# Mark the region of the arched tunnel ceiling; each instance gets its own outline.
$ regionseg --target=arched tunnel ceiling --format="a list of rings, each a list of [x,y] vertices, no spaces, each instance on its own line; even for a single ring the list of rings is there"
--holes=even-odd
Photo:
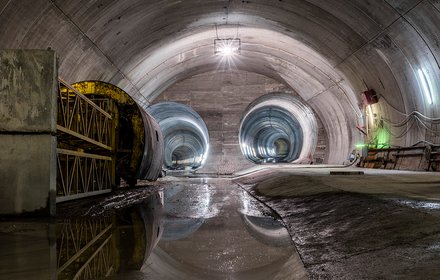
[[[136,85],[142,85],[142,79],[149,80],[148,71],[131,73],[144,59],[151,63],[150,68],[164,63],[166,57],[154,55],[165,47],[169,50],[175,50],[167,56],[181,55],[183,60],[184,53],[190,51],[197,53],[200,47],[212,47],[212,39],[216,37],[214,25],[231,27],[233,36],[237,33],[246,36],[249,45],[266,45],[274,50],[286,48],[282,38],[276,38],[268,44],[261,42],[266,36],[256,32],[244,32],[243,27],[277,32],[305,44],[324,56],[333,65],[340,63],[399,17],[398,13],[384,1],[379,1],[374,5],[358,1],[221,1],[204,1],[202,5],[197,1],[41,1],[10,1],[3,7],[2,16],[9,18],[5,34],[11,36],[13,43],[26,47],[38,46],[43,47],[51,46],[57,49],[62,42],[56,40],[63,38],[64,44],[74,43],[70,47],[79,47],[83,46],[82,50],[91,49],[102,56]],[[42,26],[47,26],[46,33],[34,38],[33,34],[40,34]],[[75,38],[69,38],[68,34],[80,36],[81,42],[75,42]],[[212,48],[206,53],[213,60]],[[24,32],[13,32],[21,28]],[[225,36],[220,31],[219,36]],[[199,34],[195,39],[193,34]]]
[[[122,1],[111,0],[89,1],[24,0],[20,1],[1,1],[0,6],[0,48],[51,48],[58,52],[60,60],[60,75],[70,82],[95,79],[112,83],[124,89],[145,107],[165,89],[176,82],[197,74],[223,68],[213,50],[213,39],[219,38],[239,37],[242,43],[241,55],[234,60],[233,68],[265,75],[290,85],[317,113],[322,120],[329,136],[329,150],[341,152],[341,158],[336,157],[330,160],[340,161],[361,136],[354,127],[363,123],[359,102],[359,92],[368,88],[376,88],[385,99],[377,108],[389,119],[400,119],[399,111],[406,113],[416,110],[431,116],[438,115],[438,106],[429,107],[421,93],[420,82],[415,74],[419,68],[425,69],[433,85],[432,92],[438,92],[440,48],[438,27],[440,23],[440,1],[386,0],[368,1],[354,0],[251,0],[247,1],[227,0],[144,1],[140,0]],[[399,144],[411,144],[420,138],[420,133],[411,133]]]

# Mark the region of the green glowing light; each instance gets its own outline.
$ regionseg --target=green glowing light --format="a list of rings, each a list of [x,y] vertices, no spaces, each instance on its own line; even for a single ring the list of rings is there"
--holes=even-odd
[[[378,149],[379,148],[386,148],[390,147],[390,142],[391,136],[389,131],[383,127],[379,127],[377,130],[375,138],[375,141],[374,141]]]

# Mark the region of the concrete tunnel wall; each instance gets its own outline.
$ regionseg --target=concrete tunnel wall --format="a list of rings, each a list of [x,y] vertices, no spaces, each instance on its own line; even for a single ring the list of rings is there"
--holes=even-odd
[[[229,174],[254,165],[244,157],[240,149],[239,136],[240,122],[250,104],[262,95],[278,92],[282,92],[294,97],[301,98],[289,86],[262,75],[244,71],[212,71],[207,73],[197,75],[179,82],[166,89],[154,102],[168,101],[173,100],[190,106],[198,112],[207,125],[210,138],[210,147],[207,163],[197,172],[208,173]],[[318,126],[318,143],[313,158],[315,162],[324,162],[326,158],[327,136],[321,121],[317,118]]]
[[[362,141],[362,135],[355,127],[364,125],[366,116],[364,109],[360,104],[360,92],[372,87],[379,95],[379,102],[372,107],[376,120],[386,119],[392,135],[400,136],[391,139],[391,144],[407,146],[422,140],[439,143],[438,128],[429,121],[424,127],[415,117],[416,126],[392,127],[405,119],[405,115],[417,110],[430,118],[439,117],[440,39],[438,28],[440,24],[440,2],[436,0],[403,0],[353,1],[349,0],[303,1],[295,0],[263,1],[208,1],[201,6],[197,0],[174,2],[165,1],[155,2],[138,0],[124,1],[76,1],[21,0],[0,2],[0,48],[52,48],[59,56],[60,75],[71,83],[83,80],[101,80],[120,86],[145,107],[171,85],[195,75],[224,68],[213,53],[213,39],[218,38],[239,37],[242,43],[241,55],[234,59],[231,68],[263,75],[288,85],[311,106],[321,120],[328,136],[328,163],[341,163],[357,143]],[[430,84],[433,104],[428,104],[417,73],[419,69],[424,71]]]

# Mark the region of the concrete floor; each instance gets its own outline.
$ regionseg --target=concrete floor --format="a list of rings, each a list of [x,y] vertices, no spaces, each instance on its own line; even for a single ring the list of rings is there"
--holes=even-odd
[[[343,279],[440,279],[440,174],[436,173],[360,169],[329,166],[259,165],[239,173],[233,178],[205,178],[167,177],[156,183],[154,188],[138,188],[101,198],[86,200],[58,207],[64,224],[67,218],[84,215],[88,220],[115,215],[121,221],[131,216],[121,212],[153,195],[163,198],[164,202],[144,208],[145,234],[158,234],[162,239],[158,242],[146,236],[146,247],[141,250],[147,257],[137,271],[126,271],[111,279]],[[56,226],[47,221],[4,221],[0,222],[0,279],[56,279]],[[118,238],[122,233],[134,232],[119,223],[112,234]],[[365,175],[329,175],[331,171],[357,172],[362,170]],[[163,204],[163,212],[159,215],[156,209]],[[146,212],[154,213],[147,219]]]
[[[278,165],[259,165],[239,172],[235,174],[236,181],[245,184],[252,184],[259,183],[259,189],[264,189],[264,195],[282,195],[289,196],[303,194],[311,194],[325,192],[342,191],[369,194],[400,196],[417,199],[440,200],[440,173],[436,172],[423,172],[371,169],[333,165],[294,165],[280,164]],[[330,172],[359,172],[360,170],[365,175],[330,175]]]
[[[235,181],[279,214],[287,226],[311,279],[440,279],[440,174],[434,173],[344,168],[333,166],[298,166],[290,167],[279,165],[277,166],[259,166],[241,173]],[[329,175],[330,171],[339,171],[352,172],[363,171],[366,175]]]

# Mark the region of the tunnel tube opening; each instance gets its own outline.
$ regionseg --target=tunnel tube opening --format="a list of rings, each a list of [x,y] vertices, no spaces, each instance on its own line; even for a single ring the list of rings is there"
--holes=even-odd
[[[157,120],[161,129],[164,139],[165,152],[164,155],[164,167],[169,170],[195,170],[201,168],[205,162],[208,154],[209,144],[209,137],[208,130],[205,123],[198,113],[190,107],[186,105],[174,102],[161,102],[146,108]]]
[[[188,165],[192,165],[194,164],[197,157],[195,153],[196,151],[189,146],[183,145],[178,147],[172,152],[172,156],[171,156],[174,170],[175,169],[184,168],[184,166]]]
[[[285,157],[287,156],[291,146],[288,140],[288,139],[283,138],[279,138],[274,141],[274,157]]]
[[[248,108],[241,122],[239,138],[241,150],[245,158],[255,163],[301,162],[309,162],[315,149],[317,140],[317,122],[311,109],[296,98],[286,94],[280,93],[272,93],[261,97],[255,100]]]

